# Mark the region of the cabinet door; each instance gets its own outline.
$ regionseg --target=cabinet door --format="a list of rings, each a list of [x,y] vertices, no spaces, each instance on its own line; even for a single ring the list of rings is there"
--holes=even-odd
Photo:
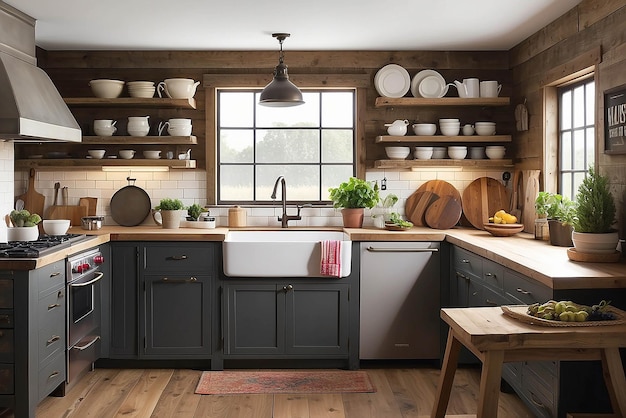
[[[111,358],[136,358],[138,351],[138,335],[137,322],[138,302],[137,298],[138,278],[138,245],[130,243],[111,243],[111,273],[110,316],[111,334],[109,352]]]
[[[267,284],[246,282],[245,284],[224,284],[224,316],[223,320],[224,338],[224,354],[249,354],[253,355],[268,354],[283,354],[285,345],[284,331],[285,327],[285,292],[282,286],[278,286],[274,283]]]
[[[179,358],[200,356],[205,357],[211,352],[210,340],[211,330],[211,310],[212,306],[210,298],[211,275],[195,276],[171,274],[166,276],[160,275],[150,275],[144,277],[145,297],[145,305],[142,311],[145,316],[141,324],[146,327],[143,333],[145,340],[142,357],[159,358]]]
[[[309,354],[313,355],[348,354],[348,340],[349,318],[348,314],[349,294],[349,284],[294,284],[280,287],[279,292],[283,291],[286,296],[286,353],[291,354]]]

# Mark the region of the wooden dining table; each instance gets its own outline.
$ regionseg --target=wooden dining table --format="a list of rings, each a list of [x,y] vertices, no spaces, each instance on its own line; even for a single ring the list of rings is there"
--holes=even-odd
[[[554,327],[527,323],[505,314],[500,307],[478,307],[474,308],[441,308],[441,318],[449,327],[448,338],[435,402],[430,418],[443,418],[446,412],[461,347],[465,345],[482,363],[477,414],[477,418],[492,418],[497,416],[502,365],[506,362],[537,360],[601,360],[604,378],[614,414],[601,416],[612,417],[626,417],[626,380],[619,350],[620,347],[626,347],[626,323],[618,323],[611,325]]]

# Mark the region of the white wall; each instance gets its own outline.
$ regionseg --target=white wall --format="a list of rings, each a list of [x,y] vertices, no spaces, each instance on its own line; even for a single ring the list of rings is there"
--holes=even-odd
[[[5,215],[9,213],[13,207],[14,197],[14,143],[0,141],[0,213],[2,216],[2,220],[0,223],[0,242],[7,242],[7,235],[6,224],[4,220]]]
[[[46,196],[46,208],[53,203],[54,182],[60,182],[62,187],[69,186],[69,204],[76,205],[80,197],[98,197],[98,215],[106,216],[105,225],[114,225],[109,209],[110,199],[116,191],[127,185],[128,172],[105,172],[94,170],[92,171],[45,171],[37,172],[35,189]],[[367,180],[378,180],[387,179],[387,191],[381,191],[382,196],[392,192],[400,198],[394,209],[403,215],[405,199],[426,181],[436,179],[448,181],[461,192],[477,177],[486,176],[501,180],[502,171],[463,170],[459,167],[448,167],[438,169],[430,168],[417,171],[382,171],[372,170],[367,173]],[[195,203],[206,204],[206,189],[205,170],[172,170],[168,172],[142,172],[130,173],[131,177],[137,178],[136,185],[146,190],[151,199],[153,207],[157,205],[162,197],[180,198],[186,206]],[[332,208],[306,208],[302,209],[303,220],[295,222],[291,221],[290,226],[337,226],[342,224],[340,213]],[[281,226],[277,219],[282,211],[279,200],[276,207],[247,207],[247,224],[251,226]],[[211,215],[217,216],[217,226],[228,226],[228,207],[211,208]],[[27,185],[27,172],[16,172],[15,195],[23,194]],[[365,225],[373,225],[372,221],[366,212]],[[288,214],[296,214],[296,208],[289,205]],[[145,224],[153,224],[152,220],[149,216]]]

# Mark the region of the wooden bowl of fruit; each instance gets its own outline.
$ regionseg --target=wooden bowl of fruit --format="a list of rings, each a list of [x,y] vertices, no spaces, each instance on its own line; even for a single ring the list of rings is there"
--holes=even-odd
[[[489,218],[489,222],[483,224],[485,230],[494,236],[503,237],[511,236],[523,231],[525,225],[517,223],[517,218],[513,215],[507,213],[503,210],[500,210],[494,214],[494,216]]]

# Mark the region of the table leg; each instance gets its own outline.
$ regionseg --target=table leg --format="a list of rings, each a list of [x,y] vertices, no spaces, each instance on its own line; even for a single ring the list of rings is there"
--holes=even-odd
[[[604,378],[612,405],[614,415],[621,417],[626,416],[626,380],[619,350],[618,348],[604,348],[602,351],[602,362]]]
[[[484,352],[484,359],[482,367],[479,394],[479,400],[478,405],[477,418],[486,418],[497,417],[500,383],[502,372],[502,367],[504,356],[504,350],[492,350]]]
[[[448,337],[439,382],[438,392],[437,392],[434,406],[431,414],[431,418],[444,418],[447,408],[453,383],[455,373],[457,368],[461,345],[460,341],[455,337],[452,328],[449,328]]]

